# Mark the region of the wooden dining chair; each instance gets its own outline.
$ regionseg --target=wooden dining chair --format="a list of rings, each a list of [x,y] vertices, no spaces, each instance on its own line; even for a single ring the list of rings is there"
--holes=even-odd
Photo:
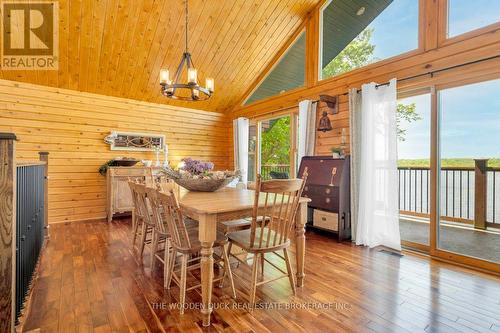
[[[201,287],[201,283],[187,288],[187,272],[200,267],[200,258],[201,245],[198,239],[198,229],[187,229],[184,217],[173,193],[167,193],[156,191],[153,193],[149,193],[151,199],[153,211],[153,216],[161,223],[166,224],[170,237],[167,238],[165,248],[172,251],[165,251],[163,260],[167,274],[164,275],[164,284],[166,289],[169,289],[172,279],[180,287],[180,313],[183,314],[184,310],[186,291]],[[227,276],[229,280],[233,299],[236,297],[234,283],[227,253],[225,247],[228,243],[227,237],[218,232],[213,246],[215,249],[219,248],[223,258],[215,258],[214,264],[218,264],[222,259],[223,263],[223,275],[213,280],[215,282],[219,282],[220,287]],[[176,263],[178,255],[180,257],[179,274],[176,271]]]
[[[135,247],[135,244],[138,238],[142,240],[142,231],[145,217],[145,213],[143,210],[140,195],[137,187],[141,183],[136,179],[129,179],[128,183],[131,193],[132,200],[133,204],[132,213],[132,231],[133,235],[132,242],[132,247]],[[141,251],[141,245],[137,248]],[[150,239],[146,240],[149,244]],[[147,231],[150,232],[150,230]]]
[[[140,238],[140,243],[138,249],[139,255],[142,259],[145,247],[151,247],[154,234],[154,222],[152,218],[151,207],[147,195],[147,191],[148,187],[146,185],[137,183],[129,184],[133,192],[134,203],[135,207],[135,213],[134,211],[136,222],[140,222],[140,233],[137,234]],[[134,242],[135,245],[135,239]]]
[[[178,205],[177,201],[174,194],[174,188],[170,182],[167,184],[163,184],[157,183],[156,188],[147,187],[146,190],[148,201],[151,206],[151,215],[154,226],[151,239],[152,240],[151,247],[150,268],[154,269],[156,260],[159,260],[164,266],[165,273],[167,272],[166,263],[164,259],[165,252],[170,250],[167,246],[166,239],[170,236],[168,232],[168,228],[166,224],[166,220],[161,203],[158,201],[156,191],[172,194],[174,199],[176,200],[175,204]],[[185,226],[189,232],[197,234],[198,230],[198,224],[196,221],[189,219],[184,219]],[[159,245],[166,243],[163,248]]]
[[[306,167],[302,179],[281,179],[262,181],[261,176],[257,176],[254,205],[250,229],[232,232],[227,235],[230,242],[228,251],[230,255],[232,243],[245,251],[254,255],[252,265],[251,284],[249,294],[250,309],[254,308],[256,290],[257,286],[283,278],[288,277],[293,293],[296,294],[295,279],[289,256],[290,236],[295,224],[295,217],[299,207],[299,201],[308,175]],[[284,274],[268,280],[264,280],[264,265],[265,261]],[[265,258],[265,253],[274,253],[284,260],[286,265],[286,272]],[[263,281],[258,281],[258,269],[260,263]],[[276,252],[279,251],[283,251],[283,256]],[[262,224],[257,221],[268,221]]]
[[[132,245],[135,246],[136,239],[140,237],[142,230],[142,226],[143,222],[146,217],[144,216],[145,212],[142,212],[141,209],[140,195],[134,187],[137,184],[155,188],[162,191],[178,191],[173,181],[165,177],[153,177],[152,171],[150,171],[149,176],[143,177],[129,177],[128,180],[129,187],[131,191],[132,203],[133,203],[132,214],[132,232],[133,236]],[[146,242],[148,245],[151,240],[147,238]],[[152,232],[150,228],[147,228],[148,232]]]

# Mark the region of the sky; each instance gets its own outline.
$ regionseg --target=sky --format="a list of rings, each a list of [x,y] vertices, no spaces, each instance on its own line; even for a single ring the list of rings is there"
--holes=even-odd
[[[395,0],[373,21],[372,21],[368,27],[373,29],[372,42],[375,46],[374,55],[374,59],[385,59],[418,48],[418,0]]]
[[[439,92],[439,108],[441,116],[441,158],[500,158],[500,79],[468,85],[444,90]],[[402,123],[400,127],[407,131],[406,140],[398,143],[398,155],[400,159],[412,159],[429,158],[430,150],[430,94],[399,100],[403,103],[416,103],[417,112],[423,119],[412,123]]]
[[[448,35],[451,37],[497,22],[500,20],[500,0],[449,0],[449,18]]]
[[[472,85],[445,90],[440,93],[441,127],[441,158],[492,157],[500,157],[500,80],[496,80]],[[372,41],[375,46],[374,57],[378,59],[383,59],[416,49],[418,45],[418,0],[395,0],[368,26],[374,29]],[[448,32],[451,37],[500,21],[500,0],[449,0],[449,21]],[[429,158],[430,152],[430,94],[407,98],[403,103],[410,103],[415,102],[422,120],[409,124],[403,122],[402,127],[407,130],[405,142],[399,142],[398,149],[399,158],[404,159]]]
[[[416,49],[418,45],[418,0],[395,0],[368,26],[374,29],[372,41],[375,46],[374,56],[377,59],[383,59]],[[449,17],[448,34],[450,38],[461,34],[500,21],[500,0],[449,0]]]

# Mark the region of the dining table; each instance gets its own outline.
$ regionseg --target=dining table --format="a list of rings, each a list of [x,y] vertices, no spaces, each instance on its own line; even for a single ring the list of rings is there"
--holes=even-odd
[[[201,292],[202,298],[201,311],[203,319],[203,326],[209,326],[211,313],[213,307],[211,302],[214,270],[213,246],[216,236],[218,223],[244,218],[252,216],[255,198],[255,190],[226,187],[214,192],[196,192],[179,189],[178,197],[179,203],[184,215],[199,222],[199,240],[201,244],[201,260],[200,264],[201,272]],[[295,227],[291,236],[295,238],[296,274],[296,283],[298,287],[302,287],[304,283],[305,239],[305,225],[307,221],[307,205],[310,199],[302,196],[299,201],[299,205],[295,220]]]

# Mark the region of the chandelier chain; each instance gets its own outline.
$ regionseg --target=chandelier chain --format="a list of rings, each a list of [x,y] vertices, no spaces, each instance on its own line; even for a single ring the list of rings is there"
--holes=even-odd
[[[188,53],[188,0],[185,0],[185,52]]]

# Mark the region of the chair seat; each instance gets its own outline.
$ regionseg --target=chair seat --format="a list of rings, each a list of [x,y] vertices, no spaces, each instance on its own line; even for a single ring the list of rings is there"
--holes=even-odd
[[[184,249],[178,248],[177,251],[184,253],[198,253],[201,249],[201,244],[199,240],[198,222],[189,218],[184,218],[184,220],[189,239],[191,245],[191,249]],[[224,233],[218,231],[216,235],[216,239],[213,246],[214,248],[217,247],[224,246],[228,241],[227,235],[226,237]],[[167,226],[165,224],[165,230],[167,230]],[[164,236],[168,236],[166,233]]]
[[[251,239],[251,229],[242,230],[228,233],[227,236],[229,241],[240,247],[247,252],[251,253],[264,252],[273,252],[286,247],[290,246],[290,240],[288,239],[282,244],[278,246],[273,246],[274,239],[276,232],[265,227],[262,239],[262,247],[258,247],[260,242],[261,228],[257,227],[255,230],[255,240],[252,248]],[[267,248],[266,245],[269,234],[269,245]]]
[[[251,219],[253,218],[245,218],[243,219],[233,220],[229,221],[225,221],[221,223],[223,227],[223,232],[228,233],[237,231],[247,229],[251,227]],[[257,219],[257,224],[260,224],[264,217],[260,216]],[[270,221],[270,217],[266,217],[266,221]]]
[[[198,222],[194,220],[188,218],[184,218],[184,222],[187,230],[189,231],[192,230],[197,233],[198,231]],[[168,233],[164,233],[160,232],[156,229],[156,233],[157,231],[159,235],[164,237],[168,236]],[[164,230],[168,230],[168,227],[165,222],[164,225]],[[151,227],[154,227],[152,224]]]
[[[249,228],[251,225],[251,220],[245,219],[239,219],[237,220],[225,221],[221,223],[225,232],[232,232]]]

